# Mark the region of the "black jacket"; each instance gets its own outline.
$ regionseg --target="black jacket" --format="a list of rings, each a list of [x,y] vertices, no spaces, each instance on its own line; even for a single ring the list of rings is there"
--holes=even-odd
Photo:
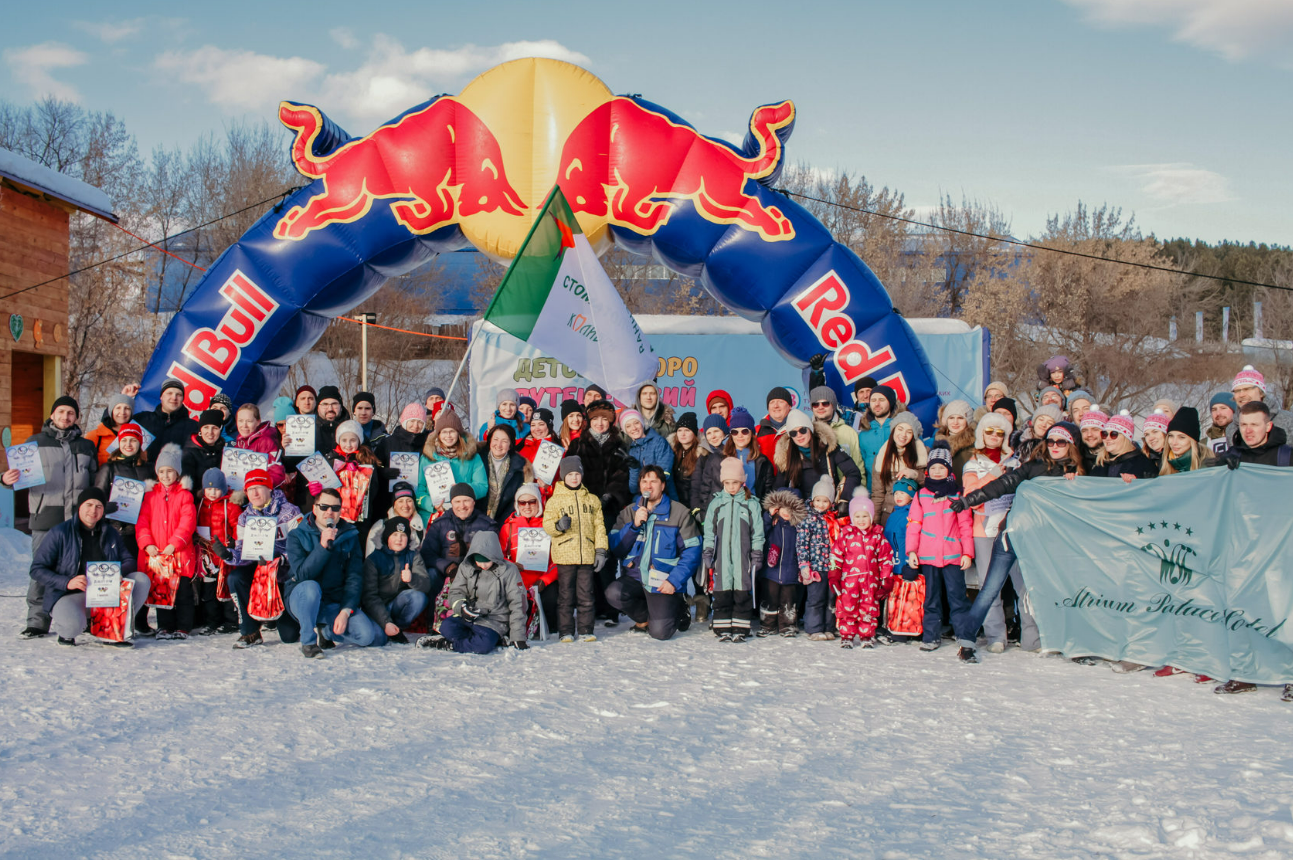
[[[528,460],[516,453],[509,453],[508,458],[508,466],[502,480],[497,508],[492,518],[499,529],[515,509],[515,494],[527,480],[533,480],[533,473]],[[487,447],[482,446],[478,456],[481,460],[488,480],[492,480],[492,470],[491,455]],[[487,498],[478,501],[478,507],[487,508]]]
[[[315,450],[325,455],[336,447],[335,435],[336,428],[345,421],[350,420],[350,413],[343,405],[336,418],[330,421],[324,419],[316,413],[316,423]]]
[[[789,486],[790,447],[795,443],[788,435],[781,436],[776,445],[774,465],[778,470],[773,482],[773,489],[789,489],[794,491],[804,500],[811,503],[813,487],[824,476],[828,476],[836,489],[836,498],[846,514],[848,502],[852,499],[854,490],[860,486],[865,487],[864,478],[857,465],[843,448],[839,447],[837,438],[833,430],[825,421],[816,420],[813,429],[822,450],[816,459],[803,461],[798,486]]]
[[[363,611],[381,628],[392,621],[387,606],[404,590],[416,590],[428,595],[431,584],[421,557],[416,550],[405,549],[399,553],[394,553],[383,545],[366,558],[363,569],[364,578],[362,604]],[[410,567],[411,581],[406,584],[400,575],[406,563]]]
[[[417,434],[413,434],[400,425],[388,434],[380,438],[376,447],[372,449],[377,457],[386,465],[390,466],[390,454],[396,452],[408,452],[421,453],[423,449],[429,431],[425,430]]]
[[[1234,444],[1217,462],[1224,464],[1225,459],[1236,458],[1242,463],[1278,466],[1280,448],[1287,446],[1287,436],[1284,430],[1278,427],[1273,427],[1265,443],[1256,447],[1251,447],[1246,444],[1240,434],[1236,434]],[[1289,454],[1285,454],[1285,459],[1289,460]]]
[[[698,492],[693,499],[692,509],[699,509],[702,519],[711,501],[723,489],[720,478],[721,464],[726,455],[720,450],[706,456],[697,467],[701,474]],[[762,500],[773,488],[775,475],[772,463],[767,457],[760,456],[756,462],[753,493],[757,499]],[[757,451],[757,441],[755,447]]]
[[[155,437],[147,449],[149,462],[155,462],[158,454],[164,445],[172,443],[182,448],[190,437],[198,433],[199,429],[198,423],[190,417],[188,411],[183,407],[172,413],[165,413],[159,404],[154,410],[136,414],[132,419]]]
[[[605,443],[598,443],[588,429],[568,447],[567,456],[579,456],[584,469],[583,484],[589,491],[600,498],[608,532],[619,512],[628,505],[637,492],[637,488],[629,488],[629,477],[630,467],[628,450],[619,432],[612,428]]]
[[[1150,459],[1143,454],[1140,449],[1136,449],[1126,452],[1094,468],[1091,473],[1094,477],[1119,477],[1125,474],[1130,474],[1139,479],[1152,478],[1158,475],[1158,470]]]
[[[30,577],[45,586],[43,605],[45,612],[49,613],[57,601],[67,594],[67,583],[74,577],[83,573],[81,535],[78,518],[74,517],[53,527],[36,552],[30,568]],[[119,532],[107,520],[101,520],[94,530],[98,536],[103,560],[120,562],[123,578],[136,570],[135,555],[128,550]]]
[[[450,574],[449,568],[455,566],[465,559],[472,538],[481,531],[497,532],[497,525],[478,506],[467,520],[460,520],[450,509],[428,527],[420,549],[421,556],[428,571],[435,570],[442,574]]]
[[[213,445],[208,445],[195,433],[186,442],[182,452],[182,475],[191,478],[193,494],[199,499],[203,495],[202,480],[206,471],[211,468],[220,469],[225,445],[222,437]]]

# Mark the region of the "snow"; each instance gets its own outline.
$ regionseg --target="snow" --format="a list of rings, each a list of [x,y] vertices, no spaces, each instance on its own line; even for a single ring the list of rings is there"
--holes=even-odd
[[[0,175],[18,183],[64,201],[80,209],[115,223],[118,219],[112,213],[112,204],[108,195],[102,190],[66,174],[57,171],[5,149],[0,149]]]
[[[177,857],[291,856],[400,858],[691,857],[1013,858],[1288,856],[1293,852],[1293,754],[1287,742],[1293,710],[1270,690],[1224,698],[1185,677],[1128,676],[1012,650],[972,667],[958,663],[950,646],[928,655],[910,646],[849,651],[802,638],[721,645],[699,628],[662,644],[619,627],[592,644],[546,644],[476,658],[395,645],[368,651],[340,647],[311,662],[267,633],[267,647],[236,653],[230,636],[142,644],[128,652],[1,635],[0,856]],[[20,627],[22,601],[1,600],[6,628]],[[2,592],[16,585],[5,566]]]

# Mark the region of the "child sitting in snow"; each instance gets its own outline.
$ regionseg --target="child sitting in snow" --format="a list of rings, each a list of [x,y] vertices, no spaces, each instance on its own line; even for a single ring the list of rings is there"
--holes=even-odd
[[[829,630],[828,611],[830,556],[832,541],[832,526],[839,530],[837,517],[833,509],[835,489],[830,477],[824,476],[814,485],[811,502],[805,519],[797,528],[797,547],[800,583],[806,587],[805,630],[811,641],[828,641],[834,639],[834,634]]]
[[[851,649],[858,638],[862,648],[872,648],[880,614],[880,600],[887,588],[892,569],[893,549],[883,537],[883,529],[875,521],[875,506],[863,489],[849,501],[849,520],[832,546],[830,584],[837,596],[836,618],[843,649]]]
[[[755,574],[763,564],[765,535],[759,502],[746,487],[744,465],[737,457],[727,457],[720,463],[720,478],[723,489],[710,503],[704,520],[703,570],[710,572],[713,614],[712,629],[721,641],[742,642],[748,637],[753,617],[753,590]]]

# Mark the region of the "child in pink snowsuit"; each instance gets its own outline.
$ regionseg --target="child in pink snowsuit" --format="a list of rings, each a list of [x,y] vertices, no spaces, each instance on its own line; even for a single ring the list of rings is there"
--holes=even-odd
[[[879,604],[887,589],[893,566],[893,549],[883,536],[883,528],[874,522],[875,510],[871,499],[864,493],[851,498],[849,505],[849,520],[831,547],[830,585],[837,596],[836,621],[843,648],[853,648],[855,639],[861,638],[861,648],[872,648],[881,610]]]

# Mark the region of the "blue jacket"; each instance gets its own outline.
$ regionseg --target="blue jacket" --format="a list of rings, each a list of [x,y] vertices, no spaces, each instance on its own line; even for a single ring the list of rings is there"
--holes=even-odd
[[[765,527],[765,560],[763,569],[759,572],[759,576],[782,585],[799,583],[798,557],[798,521],[787,521],[778,516],[774,521],[765,511],[764,515]]]
[[[903,506],[896,506],[886,521],[884,532],[884,538],[894,550],[895,558],[893,563],[895,573],[899,572],[907,563],[906,539],[908,519],[910,504]]]
[[[648,427],[644,436],[637,440],[630,440],[625,437],[629,444],[629,483],[630,491],[639,489],[639,478],[642,466],[657,465],[664,470],[666,477],[666,486],[665,491],[669,498],[678,499],[672,474],[675,459],[673,451],[666,439],[659,434],[653,427]]]
[[[475,535],[480,532],[498,532],[498,525],[478,506],[467,520],[461,520],[449,509],[428,527],[419,550],[428,572],[435,571],[447,575],[449,565],[461,563],[466,558],[468,549]]]
[[[289,533],[287,540],[287,554],[290,562],[291,576],[284,589],[284,603],[296,585],[305,581],[317,581],[322,591],[322,604],[338,604],[353,611],[359,610],[362,597],[364,556],[358,532],[354,525],[343,520],[337,520],[338,535],[330,546],[325,548],[320,544],[321,531],[312,512],[299,526]]]
[[[865,471],[866,484],[869,490],[875,461],[891,433],[892,414],[881,421],[872,421],[869,428],[857,430]]]
[[[52,527],[34,555],[29,574],[32,579],[44,585],[43,608],[48,614],[56,602],[68,593],[67,584],[73,577],[85,573],[85,567],[81,560],[81,539],[77,530],[79,519],[75,517]],[[135,556],[127,549],[119,531],[106,520],[101,520],[97,528],[101,531],[100,542],[105,560],[120,562],[123,578],[136,571]]]
[[[488,432],[492,427],[502,424],[508,425],[513,429],[517,444],[529,437],[529,425],[523,421],[523,416],[519,413],[511,419],[503,418],[500,413],[496,410],[491,419],[480,426],[479,437],[482,442],[486,440]]]
[[[641,503],[640,496],[620,512],[610,538],[611,551],[624,562],[621,566],[625,574],[642,582],[648,590],[658,592],[658,586],[652,589],[649,584],[649,570],[653,568],[665,574],[677,593],[691,593],[695,587],[692,581],[702,555],[702,540],[694,518],[684,505],[663,497],[641,528],[633,526],[634,513]]]

